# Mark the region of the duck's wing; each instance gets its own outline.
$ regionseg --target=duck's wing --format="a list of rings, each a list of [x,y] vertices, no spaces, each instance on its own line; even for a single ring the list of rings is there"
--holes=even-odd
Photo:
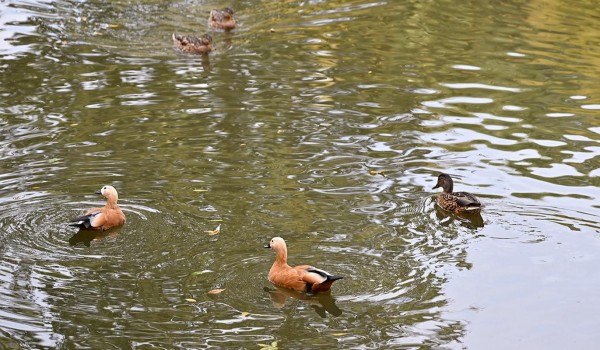
[[[106,221],[105,216],[100,208],[94,208],[89,210],[81,216],[74,218],[69,221],[71,221],[70,225],[78,227],[82,229],[92,229],[97,228],[103,225]]]
[[[456,201],[459,206],[466,207],[480,207],[481,205],[480,201],[472,194],[467,192],[456,192],[452,194],[456,197]]]
[[[324,270],[308,265],[302,265],[294,268],[300,271],[300,275],[303,281],[308,283],[315,284],[320,284],[326,281],[333,281],[344,278],[343,277],[334,275]]]

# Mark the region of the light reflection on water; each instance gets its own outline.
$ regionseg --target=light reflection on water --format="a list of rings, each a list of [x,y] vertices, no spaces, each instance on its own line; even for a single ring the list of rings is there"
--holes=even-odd
[[[530,347],[567,348],[565,333],[594,345],[599,340],[589,311],[599,307],[590,292],[596,289],[598,221],[599,128],[595,125],[597,101],[595,40],[580,28],[594,27],[588,15],[598,9],[564,8],[561,3],[473,7],[469,5],[356,1],[233,3],[241,27],[232,33],[213,32],[217,51],[204,59],[173,52],[169,38],[172,32],[201,33],[208,10],[221,4],[187,3],[12,2],[0,4],[0,70],[3,76],[0,108],[0,344],[7,347],[117,348],[200,348],[209,346],[254,348],[275,341],[283,348],[445,347],[506,348],[518,341]],[[267,283],[266,274],[274,256],[261,247],[276,234],[288,240],[291,264],[311,263],[347,278],[335,284],[331,296],[282,295]],[[64,225],[73,215],[102,202],[92,193],[104,184],[116,185],[128,224],[95,240]],[[464,218],[437,211],[432,187],[440,170],[453,175],[457,189],[477,193],[485,205],[481,218]],[[206,234],[221,223],[220,235]],[[225,291],[214,296],[207,292],[217,288]]]

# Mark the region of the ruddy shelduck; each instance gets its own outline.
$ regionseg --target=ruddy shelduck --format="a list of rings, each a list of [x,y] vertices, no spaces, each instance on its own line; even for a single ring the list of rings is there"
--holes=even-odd
[[[443,174],[439,174],[437,182],[433,189],[442,187],[443,191],[437,198],[437,203],[442,209],[457,213],[479,213],[481,210],[481,203],[473,194],[466,192],[453,192],[453,179],[447,174],[441,173]]]
[[[208,22],[209,27],[212,28],[223,29],[227,31],[234,29],[236,26],[236,21],[233,15],[234,13],[232,9],[228,7],[221,9],[214,9],[210,11]]]
[[[269,272],[268,278],[271,283],[277,286],[309,293],[315,293],[328,291],[336,280],[342,279],[343,277],[333,275],[325,271],[309,265],[302,265],[293,267],[287,264],[287,247],[285,241],[280,237],[274,237],[265,248],[270,248],[274,250],[276,254],[276,259]]]
[[[118,195],[116,190],[113,186],[107,185],[101,188],[97,193],[105,197],[107,201],[105,206],[100,208],[93,208],[88,210],[82,215],[71,220],[71,226],[75,226],[85,230],[99,230],[103,231],[115,227],[123,225],[126,221],[125,216],[118,204],[117,205]]]

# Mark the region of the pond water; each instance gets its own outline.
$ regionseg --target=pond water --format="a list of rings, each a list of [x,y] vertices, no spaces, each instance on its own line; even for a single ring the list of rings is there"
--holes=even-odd
[[[161,1],[69,1],[0,1],[0,348],[122,349],[271,348],[542,349],[593,348],[600,340],[596,325],[600,308],[600,189],[600,10],[594,2],[545,1],[486,3],[439,1]],[[274,235],[287,240],[290,264],[310,263],[346,278],[335,283],[330,294],[311,296],[276,290],[266,279],[275,254],[263,248]],[[128,224],[102,235],[79,232],[65,223],[86,208],[104,203],[94,192],[107,183],[116,186]],[[233,32],[211,31],[217,50],[204,58],[173,51],[171,33],[200,34],[207,32],[206,19],[211,8],[233,7],[239,24]],[[480,218],[464,218],[439,211],[434,203],[436,175],[445,171],[455,178],[455,189],[475,193],[485,205]],[[208,234],[220,224],[220,234]]]

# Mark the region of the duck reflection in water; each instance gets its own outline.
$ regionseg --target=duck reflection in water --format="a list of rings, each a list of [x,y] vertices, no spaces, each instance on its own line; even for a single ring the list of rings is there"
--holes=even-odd
[[[69,239],[70,246],[74,246],[80,244],[90,247],[92,241],[95,241],[110,237],[117,237],[119,233],[117,228],[107,230],[101,231],[87,230],[81,229]]]
[[[483,218],[479,212],[467,214],[463,213],[457,214],[443,209],[436,205],[436,216],[442,226],[448,226],[452,224],[455,220],[459,222],[461,226],[463,226],[471,229],[484,228],[484,222]]]
[[[339,316],[342,314],[342,310],[337,307],[335,300],[329,292],[314,294],[309,294],[289,289],[274,286],[275,290],[265,287],[264,290],[269,293],[271,301],[274,307],[278,308],[282,308],[285,304],[288,298],[293,299],[300,300],[308,304],[312,308],[313,308],[318,315],[325,318],[328,313],[334,316]]]

